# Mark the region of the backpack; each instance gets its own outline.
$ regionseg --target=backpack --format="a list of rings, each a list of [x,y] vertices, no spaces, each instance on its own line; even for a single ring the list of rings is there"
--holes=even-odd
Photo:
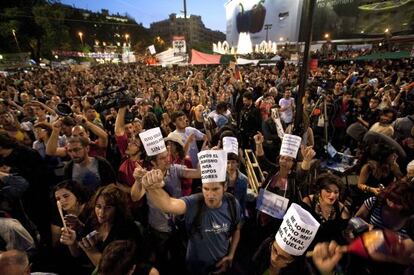
[[[202,218],[207,206],[206,206],[202,192],[197,194],[196,193],[197,207],[196,214],[191,225],[188,238],[190,239],[194,234],[199,233],[202,238],[201,229]],[[236,200],[236,199],[231,193],[225,192],[224,194],[224,198],[227,202],[228,208],[229,214],[230,212],[231,222],[230,229],[228,234],[230,238],[235,230],[236,230],[237,226]]]

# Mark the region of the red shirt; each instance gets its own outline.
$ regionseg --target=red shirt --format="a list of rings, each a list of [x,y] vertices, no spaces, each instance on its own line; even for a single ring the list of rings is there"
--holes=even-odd
[[[181,183],[182,195],[185,196],[191,195],[192,189],[192,179],[185,178],[181,178]],[[184,165],[188,168],[193,168],[191,160],[189,156],[187,156],[183,159],[177,158],[173,160],[172,161],[173,164],[177,164]]]

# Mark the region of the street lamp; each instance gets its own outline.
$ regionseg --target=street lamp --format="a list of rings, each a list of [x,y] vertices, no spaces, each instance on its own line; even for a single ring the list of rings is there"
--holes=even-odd
[[[78,32],[79,37],[81,42],[82,48],[83,46],[83,33],[82,32]]]
[[[329,39],[330,37],[329,33],[325,33],[324,37],[325,39]]]
[[[20,48],[17,38],[15,29],[12,29],[12,33],[14,38],[19,52],[21,51]]]

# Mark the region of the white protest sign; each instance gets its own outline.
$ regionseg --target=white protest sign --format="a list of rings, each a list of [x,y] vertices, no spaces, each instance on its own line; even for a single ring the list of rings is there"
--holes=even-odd
[[[233,137],[223,137],[223,150],[227,152],[228,153],[233,153],[237,155],[238,155],[238,143],[237,138]]]
[[[262,188],[259,192],[256,205],[257,210],[258,210],[268,215],[281,220],[286,212],[287,206],[288,208],[289,199],[273,193]]]
[[[156,54],[156,50],[154,45],[150,45],[148,48],[148,50],[149,50],[151,55],[152,55]]]
[[[315,237],[317,232],[320,225],[317,221],[312,215],[297,204],[293,203],[288,210],[283,219],[283,221],[275,237],[277,244],[287,253],[294,256],[298,256],[303,255]]]
[[[206,150],[201,152],[197,154],[201,171],[201,177],[202,183],[220,182],[224,182],[226,180],[227,158],[227,152],[223,150]]]
[[[271,108],[271,117],[273,120],[275,124],[277,132],[277,136],[278,135],[280,139],[283,139],[285,133],[281,122],[279,113],[277,108],[273,108],[272,110]]]
[[[296,159],[297,154],[301,143],[301,137],[294,135],[288,134],[284,134],[280,151],[280,155],[291,157]]]
[[[153,156],[161,153],[167,150],[166,149],[166,148],[164,140],[161,131],[159,127],[155,128],[153,128],[139,134],[140,139],[144,146],[146,152],[148,156]]]

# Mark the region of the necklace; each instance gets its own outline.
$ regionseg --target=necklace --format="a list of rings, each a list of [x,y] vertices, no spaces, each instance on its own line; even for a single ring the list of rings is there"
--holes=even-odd
[[[320,197],[321,196],[317,195],[316,202],[315,211],[318,215],[320,218],[320,219],[322,222],[323,223],[327,221],[335,219],[336,215],[335,210],[333,206],[330,208],[330,212],[327,219],[326,217],[325,219],[324,212],[322,209],[320,202]],[[326,214],[326,211],[325,212]]]

